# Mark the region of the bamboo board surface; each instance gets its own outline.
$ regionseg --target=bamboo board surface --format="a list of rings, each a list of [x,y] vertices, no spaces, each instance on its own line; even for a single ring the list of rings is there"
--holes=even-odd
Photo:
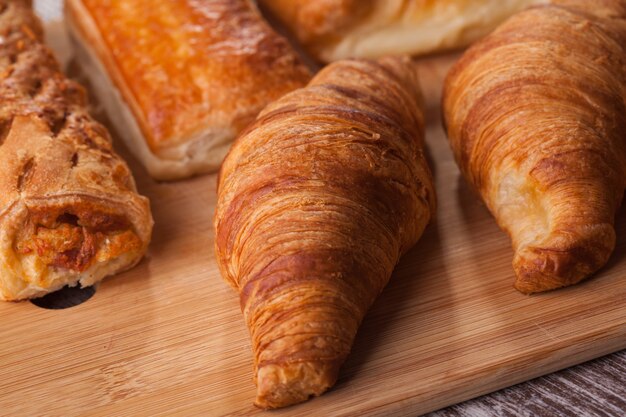
[[[416,415],[594,358],[626,347],[626,220],[623,209],[618,217],[618,245],[608,265],[592,279],[572,288],[534,296],[524,296],[513,290],[512,251],[508,240],[460,177],[445,139],[438,111],[442,79],[455,57],[445,56],[419,61],[427,106],[427,141],[438,193],[439,205],[436,222],[428,227],[421,241],[401,260],[390,283],[366,317],[336,386],[323,396],[297,406],[269,413],[253,408],[252,351],[235,292],[221,280],[214,257],[212,218],[215,205],[216,175],[172,183],[154,183],[124,149],[120,149],[134,170],[140,191],[151,199],[156,225],[148,257],[132,271],[105,280],[89,301],[65,310],[45,310],[30,303],[0,303],[0,415],[187,415]]]

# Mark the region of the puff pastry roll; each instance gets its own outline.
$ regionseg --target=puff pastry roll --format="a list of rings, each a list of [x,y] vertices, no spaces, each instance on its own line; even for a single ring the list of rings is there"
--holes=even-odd
[[[169,180],[217,170],[234,137],[241,129],[254,120],[259,111],[271,101],[307,83],[311,75],[286,40],[269,27],[249,0],[66,0],[66,21],[77,48],[77,56],[119,134],[153,177],[162,180]]]
[[[319,395],[335,383],[340,366],[349,352],[359,325],[369,307],[387,283],[398,260],[420,237],[434,210],[435,196],[430,172],[423,154],[423,114],[417,75],[409,58],[386,58],[376,62],[355,60],[338,62],[323,69],[306,88],[291,93],[266,107],[254,124],[238,138],[222,166],[218,188],[218,200],[215,218],[216,236],[216,256],[224,278],[239,291],[242,310],[251,334],[255,360],[256,404],[264,408],[276,408],[304,401],[312,395]]]
[[[543,3],[548,0],[321,0],[317,1],[301,0],[260,0],[261,4],[286,27],[304,46],[307,51],[318,60],[328,62],[351,57],[375,58],[388,54],[423,54],[465,46],[487,34],[510,15],[532,4]]]
[[[145,251],[151,236],[152,220],[147,199],[137,194],[129,168],[112,149],[109,136],[104,127],[93,120],[88,113],[85,92],[80,86],[64,77],[49,49],[42,44],[42,26],[32,12],[29,0],[0,0],[0,153],[0,300],[18,300],[40,296],[66,285],[91,285],[107,276],[132,267],[140,260]]]
[[[443,103],[445,123],[456,159],[467,180],[477,189],[498,223],[511,237],[515,253],[513,264],[516,275],[515,288],[525,293],[544,291],[577,283],[604,265],[615,247],[614,217],[622,199],[626,182],[626,0],[580,1],[558,1],[553,5],[533,8],[515,15],[487,38],[470,48],[450,72],[446,80]]]

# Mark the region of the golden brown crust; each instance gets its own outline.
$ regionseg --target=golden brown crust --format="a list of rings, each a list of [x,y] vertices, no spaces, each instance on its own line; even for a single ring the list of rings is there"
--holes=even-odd
[[[255,357],[255,378],[258,386],[256,405],[265,408],[276,408],[303,401],[312,395],[319,395],[334,384],[339,367],[349,352],[357,329],[368,308],[386,284],[400,256],[417,241],[435,209],[435,196],[430,173],[423,155],[423,116],[416,72],[408,59],[391,58],[378,61],[345,61],[330,65],[321,71],[306,88],[290,93],[267,107],[255,122],[236,141],[221,169],[215,220],[217,259],[225,279],[239,291],[242,309],[251,333]]]
[[[626,128],[626,3],[622,0],[606,0],[595,2],[565,0],[553,5],[534,8],[516,15],[487,38],[471,48],[450,72],[446,81],[443,102],[445,122],[453,151],[464,175],[480,193],[501,227],[511,235],[515,252],[513,264],[517,277],[515,288],[525,293],[543,291],[573,284],[585,278],[605,264],[615,245],[614,216],[621,202],[626,182],[626,143],[623,136]]]
[[[220,0],[202,1],[181,0],[157,2],[146,0],[69,0],[65,7],[71,31],[95,56],[105,68],[139,126],[143,137],[127,139],[146,141],[150,153],[163,160],[191,158],[188,153],[209,151],[222,152],[219,158],[199,162],[194,172],[216,169],[229,143],[239,131],[250,123],[267,103],[304,84],[310,79],[310,74],[285,39],[274,32],[264,21],[249,0]],[[176,173],[159,173],[159,167],[151,168],[146,155],[140,154],[140,158],[154,177],[163,178],[181,176]]]
[[[104,272],[113,273],[136,264],[144,253],[150,238],[152,223],[147,199],[137,195],[130,169],[113,150],[107,130],[91,118],[87,111],[86,94],[80,86],[64,77],[50,51],[42,42],[42,27],[30,8],[29,2],[0,0],[0,98],[0,258],[0,299],[14,300],[42,295],[65,284],[92,283]],[[122,258],[116,270],[106,270],[107,265]]]
[[[353,27],[359,19],[364,17],[371,11],[374,1],[370,0],[320,0],[316,1],[298,0],[261,0],[261,4],[266,7],[278,18],[292,30],[298,40],[306,45],[313,43],[322,44],[338,40],[343,33]]]
[[[323,62],[355,57],[374,58],[391,54],[422,54],[462,47],[486,35],[510,15],[532,4],[543,3],[549,0],[316,0],[259,0],[261,4],[287,28],[312,56]]]

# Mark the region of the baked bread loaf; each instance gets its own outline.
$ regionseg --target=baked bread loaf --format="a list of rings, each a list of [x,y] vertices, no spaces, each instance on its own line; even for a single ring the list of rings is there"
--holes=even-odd
[[[239,291],[242,310],[251,335],[255,359],[256,405],[263,408],[283,407],[322,393],[335,383],[340,366],[349,352],[359,325],[370,306],[387,283],[398,260],[420,237],[435,209],[435,194],[429,169],[423,155],[424,120],[416,71],[408,58],[386,58],[376,62],[355,60],[338,62],[323,69],[306,88],[292,92],[266,107],[254,124],[242,132],[224,162],[220,174],[215,222],[216,234],[216,257],[224,278]]]
[[[388,54],[423,54],[465,46],[487,34],[510,15],[532,4],[544,3],[548,0],[320,0],[316,1],[302,0],[260,0],[261,4],[287,28],[304,46],[307,51],[318,60],[325,62],[354,57],[376,58]]]
[[[80,86],[64,77],[49,49],[42,44],[42,28],[27,0],[0,0],[0,153],[0,300],[18,300],[40,296],[66,285],[91,285],[107,276],[132,267],[142,258],[151,236],[152,220],[147,199],[138,195],[129,168],[112,149],[109,136],[104,127],[93,120],[88,113],[85,92]]]
[[[189,0],[67,0],[65,10],[69,31],[77,47],[77,56],[119,134],[153,177],[162,180],[169,180],[217,170],[233,139],[240,130],[252,121],[267,103],[308,82],[310,75],[286,40],[269,27],[249,0],[206,0],[201,2]]]
[[[543,291],[574,284],[587,277],[605,264],[615,246],[614,217],[621,202],[626,182],[626,0],[583,1],[569,0],[527,10],[514,16],[484,40],[470,48],[450,72],[445,83],[443,103],[445,124],[453,151],[463,174],[479,193],[499,224],[511,237],[515,254],[513,265],[517,278],[514,286],[524,294]]]

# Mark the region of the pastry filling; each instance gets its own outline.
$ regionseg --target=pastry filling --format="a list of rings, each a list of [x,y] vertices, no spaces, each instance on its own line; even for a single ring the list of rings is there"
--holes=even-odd
[[[48,209],[37,211],[31,210],[29,218],[25,225],[18,233],[15,242],[15,251],[22,259],[35,256],[38,264],[57,269],[71,270],[78,273],[83,272],[96,262],[105,262],[116,258],[124,253],[135,252],[141,250],[141,241],[126,218],[122,216],[89,210],[82,210]]]

